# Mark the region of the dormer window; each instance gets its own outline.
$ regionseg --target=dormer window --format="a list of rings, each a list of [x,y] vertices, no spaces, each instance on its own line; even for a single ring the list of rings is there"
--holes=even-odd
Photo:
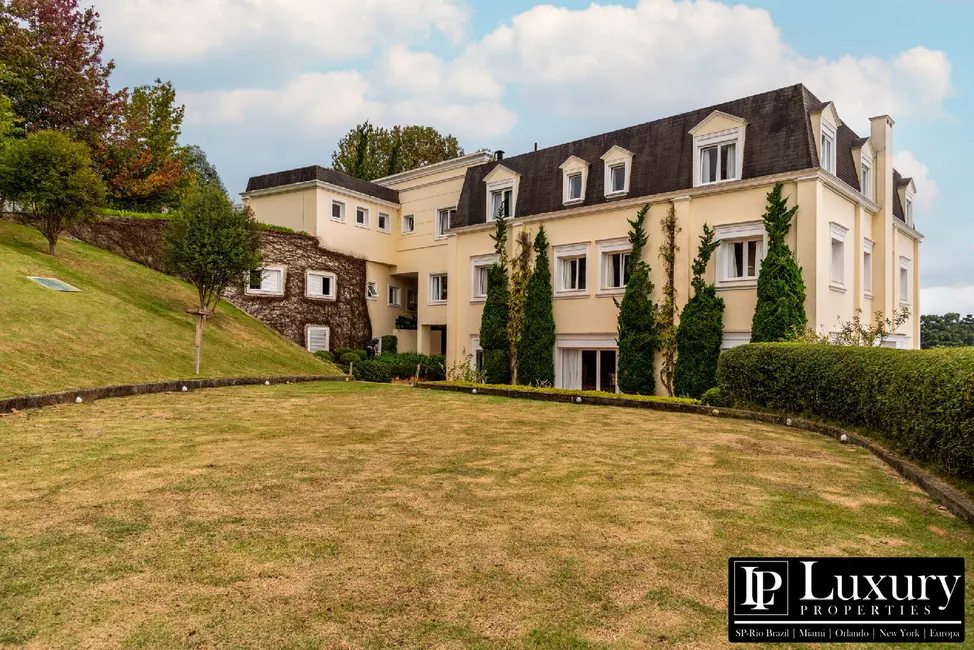
[[[605,166],[604,175],[604,194],[606,198],[613,198],[627,195],[629,191],[633,153],[616,145],[611,148],[602,158]]]
[[[583,202],[585,197],[588,171],[589,166],[587,162],[575,156],[570,156],[560,167],[563,173],[563,205],[571,205]]]
[[[826,171],[835,174],[836,170],[835,128],[823,120],[821,123],[821,138],[820,157],[821,167]]]
[[[745,130],[748,123],[742,118],[719,111],[714,111],[689,132],[693,137],[693,187],[740,180],[742,175]]]
[[[487,191],[486,200],[486,222],[495,221],[502,213],[508,219],[516,217],[516,210],[519,174],[503,165],[497,165],[484,179]]]
[[[905,202],[905,218],[906,224],[912,227],[914,222],[913,217],[913,201],[912,197],[908,196]]]
[[[874,196],[873,189],[872,164],[872,160],[863,156],[861,163],[861,192],[867,199],[872,200]]]
[[[503,214],[505,218],[510,217],[512,212],[511,208],[513,196],[513,192],[512,188],[505,188],[492,191],[490,197],[490,202],[491,210],[487,220],[491,221],[495,220]]]

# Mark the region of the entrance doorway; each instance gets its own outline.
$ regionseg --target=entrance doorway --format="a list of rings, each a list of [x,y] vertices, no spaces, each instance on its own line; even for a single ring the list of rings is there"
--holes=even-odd
[[[617,351],[613,349],[582,349],[562,348],[561,353],[561,368],[560,387],[571,389],[577,389],[615,393],[617,389]]]

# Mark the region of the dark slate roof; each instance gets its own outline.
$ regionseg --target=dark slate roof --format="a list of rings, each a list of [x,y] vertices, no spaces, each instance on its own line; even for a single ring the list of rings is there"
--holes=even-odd
[[[246,192],[267,189],[316,180],[328,183],[356,192],[394,203],[399,203],[399,195],[397,191],[326,168],[319,166],[312,166],[280,172],[249,178]]]
[[[604,171],[601,156],[616,144],[634,153],[628,197],[639,197],[692,188],[693,139],[689,131],[716,110],[747,120],[742,178],[746,179],[811,168],[819,166],[809,112],[823,109],[829,103],[821,101],[799,84],[619,130],[469,168],[459,200],[456,227],[485,223],[486,186],[483,180],[499,163],[521,175],[515,214],[522,217],[562,210],[562,174],[559,167],[571,154],[589,162],[589,173],[583,205],[595,205],[609,202],[603,197]],[[855,189],[859,189],[858,175],[852,157],[852,146],[860,138],[844,125],[837,134],[837,176]]]
[[[893,196],[893,216],[899,220],[905,223],[905,210],[899,195],[898,188],[909,182],[910,179],[904,179],[898,171],[894,169],[893,172],[893,183],[894,187]]]

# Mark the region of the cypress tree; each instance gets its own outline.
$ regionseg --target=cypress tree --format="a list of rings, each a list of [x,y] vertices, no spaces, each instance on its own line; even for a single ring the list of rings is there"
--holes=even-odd
[[[547,250],[548,244],[542,225],[537,233],[534,243],[536,258],[533,272],[528,283],[525,305],[525,320],[522,332],[518,357],[517,376],[520,384],[537,386],[541,385],[554,386],[554,364],[555,324],[553,314],[553,294],[550,265]]]
[[[642,258],[643,250],[648,242],[645,230],[645,219],[650,207],[648,203],[638,211],[635,219],[628,221],[631,227],[629,238],[632,248],[628,261],[629,276],[622,302],[615,301],[619,309],[618,324],[618,383],[622,392],[649,395],[655,394],[655,354],[659,345],[657,327],[657,310],[652,300],[653,284],[649,278],[650,266]]]
[[[719,296],[713,283],[707,283],[703,278],[710,259],[718,246],[713,229],[704,224],[698,252],[692,266],[693,278],[691,282],[694,293],[685,306],[682,312],[676,338],[678,352],[674,382],[675,395],[699,398],[707,390],[717,385],[716,372],[722,341],[724,302]]]
[[[495,250],[499,256],[499,262],[494,264],[489,270],[487,295],[483,311],[480,332],[480,344],[483,351],[483,370],[487,384],[506,384],[510,382],[510,341],[508,333],[509,311],[509,296],[506,245],[507,241],[506,206],[502,207],[495,221],[496,227],[495,234],[491,236],[494,241]]]
[[[768,252],[761,266],[757,287],[757,303],[752,323],[751,342],[770,342],[787,340],[804,331],[807,324],[807,316],[805,310],[806,289],[802,276],[802,270],[785,240],[799,206],[787,207],[787,198],[782,197],[783,184],[777,183],[768,195],[768,203],[764,218],[765,227],[768,234]]]

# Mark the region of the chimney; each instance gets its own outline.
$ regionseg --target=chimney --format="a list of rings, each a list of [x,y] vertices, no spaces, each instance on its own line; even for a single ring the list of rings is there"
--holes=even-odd
[[[498,150],[496,151],[495,152],[495,160],[500,161],[504,160],[504,151],[502,150]]]
[[[534,151],[537,152],[538,150],[538,144],[536,141],[534,144]]]

